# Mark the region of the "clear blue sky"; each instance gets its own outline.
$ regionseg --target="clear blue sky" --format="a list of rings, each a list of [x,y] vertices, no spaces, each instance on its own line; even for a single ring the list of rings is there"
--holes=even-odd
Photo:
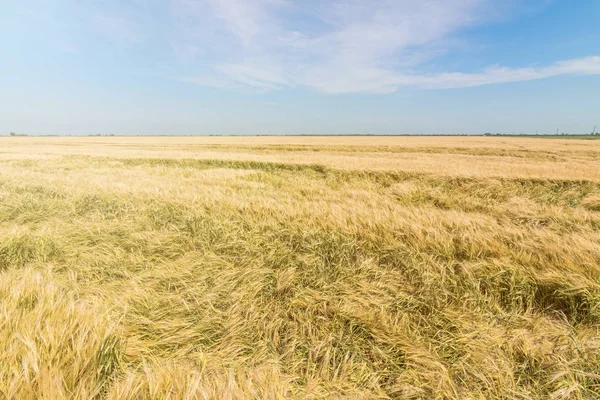
[[[95,0],[0,0],[0,135],[11,131],[30,134],[185,134],[416,133],[549,132],[589,133],[600,120],[600,0]]]

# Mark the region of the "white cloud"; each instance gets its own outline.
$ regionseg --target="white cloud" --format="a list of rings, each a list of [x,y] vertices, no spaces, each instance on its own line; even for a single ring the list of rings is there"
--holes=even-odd
[[[416,76],[408,78],[408,82],[421,86],[435,88],[451,88],[470,87],[491,84],[525,81],[553,77],[563,75],[587,75],[600,74],[600,56],[561,61],[545,67],[517,68],[491,67],[480,73],[473,73],[469,74],[461,73],[447,73],[428,76]]]
[[[430,88],[454,88],[537,79],[568,74],[600,74],[600,57],[593,57],[563,61],[544,67],[507,68],[492,66],[480,72],[427,74],[418,72],[424,61],[434,56],[439,47],[444,45],[457,30],[483,21],[490,9],[490,0],[337,0],[329,2],[316,0],[297,1],[287,0],[172,0],[176,12],[185,28],[186,36],[178,39],[186,44],[176,48],[195,48],[201,45],[205,52],[204,67],[212,68],[214,75],[189,76],[183,79],[190,82],[209,82],[214,78],[222,88],[224,82],[230,82],[230,87],[246,87],[256,90],[272,90],[288,86],[303,86],[329,93],[367,92],[374,93],[389,93],[408,85]]]

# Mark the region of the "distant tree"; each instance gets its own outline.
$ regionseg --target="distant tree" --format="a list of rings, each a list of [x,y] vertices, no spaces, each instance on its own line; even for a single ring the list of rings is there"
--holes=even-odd
[[[16,133],[14,132],[10,132],[10,134],[8,135],[12,136],[16,136]]]

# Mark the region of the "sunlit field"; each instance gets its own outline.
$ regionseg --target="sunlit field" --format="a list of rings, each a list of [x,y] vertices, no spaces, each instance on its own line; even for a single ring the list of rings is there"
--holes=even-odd
[[[589,399],[600,398],[600,141],[491,137],[103,137],[67,138],[1,137],[0,143],[0,398],[13,399]]]

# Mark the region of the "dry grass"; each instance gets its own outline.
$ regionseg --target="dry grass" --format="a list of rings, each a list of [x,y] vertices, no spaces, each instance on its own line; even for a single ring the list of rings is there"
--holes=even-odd
[[[0,399],[104,398],[109,399],[322,399],[335,398],[370,399],[593,399],[600,395],[600,142],[491,138],[5,138],[0,145]]]

